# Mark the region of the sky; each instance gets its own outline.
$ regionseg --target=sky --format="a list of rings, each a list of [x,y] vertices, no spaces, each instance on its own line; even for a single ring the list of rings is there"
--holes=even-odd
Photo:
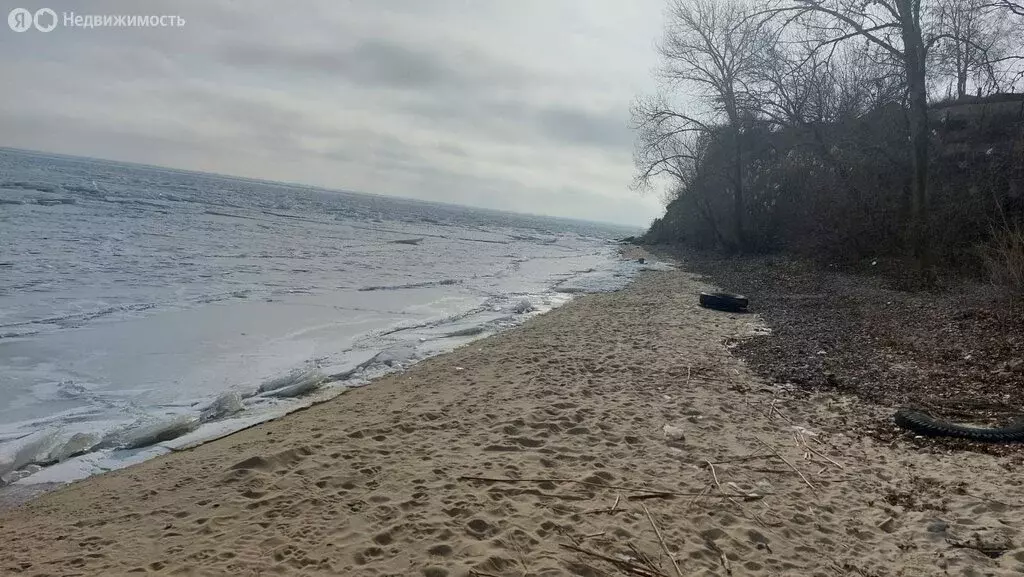
[[[182,27],[84,29],[59,25],[49,33],[32,29],[18,33],[0,23],[0,145],[491,208],[643,226],[663,212],[658,193],[631,192],[633,135],[628,127],[630,102],[638,95],[654,92],[655,42],[661,36],[664,0],[243,0],[108,1],[0,0],[3,16],[18,7],[79,15],[176,15],[185,19]]]

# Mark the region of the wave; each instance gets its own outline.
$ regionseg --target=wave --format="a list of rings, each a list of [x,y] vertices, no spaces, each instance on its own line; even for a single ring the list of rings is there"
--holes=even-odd
[[[507,245],[512,243],[506,241],[497,240],[479,239],[470,238],[462,237],[442,237],[443,238],[447,238],[453,240],[458,240],[472,242]]]
[[[0,328],[9,328],[32,325],[55,325],[65,327],[71,327],[78,326],[82,323],[101,317],[122,312],[136,312],[151,309],[158,306],[154,303],[138,303],[134,304],[118,305],[92,311],[68,314],[4,324],[0,324]]]
[[[421,237],[438,238],[449,240],[457,240],[461,241],[494,244],[502,244],[506,245],[512,243],[506,240],[500,240],[484,239],[464,237],[455,237],[447,235],[417,232]],[[364,230],[381,233],[388,233],[405,236],[410,232],[384,228],[379,228],[348,224],[347,226],[353,229],[360,230]],[[339,215],[335,220],[343,221],[350,220]]]
[[[55,193],[64,191],[60,185],[52,183],[42,183],[26,181],[0,181],[0,188],[31,190],[42,192]]]
[[[371,286],[359,288],[358,291],[363,292],[387,290],[397,290],[423,288],[427,288],[443,286],[448,286],[462,284],[462,280],[452,279],[444,279],[439,281],[431,281],[398,285],[391,285]]]
[[[64,190],[71,193],[78,193],[92,195],[98,195],[103,193],[94,183],[92,187],[83,186],[79,185],[63,185]]]
[[[205,210],[204,214],[216,216],[222,216],[224,217],[235,218],[253,220],[259,220],[253,217],[241,215],[218,211],[212,210]]]

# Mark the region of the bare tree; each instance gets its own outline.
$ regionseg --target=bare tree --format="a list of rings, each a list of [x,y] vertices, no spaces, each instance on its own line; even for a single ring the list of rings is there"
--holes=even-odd
[[[1024,3],[1013,0],[995,0],[985,4],[985,7],[990,7],[1002,9],[1018,16],[1024,16]]]
[[[929,9],[935,34],[932,40],[933,47],[930,53],[933,73],[952,79],[955,83],[957,99],[961,99],[969,95],[969,83],[979,92],[998,92],[1004,71],[1000,65],[1021,58],[1010,53],[1014,36],[1021,31],[1014,29],[1016,23],[1007,21],[1004,10],[992,8],[987,0],[937,0]]]
[[[912,251],[926,269],[930,265],[928,216],[928,167],[929,151],[927,72],[927,52],[936,35],[926,30],[922,0],[781,0],[781,4],[760,13],[783,18],[787,26],[800,24],[813,40],[817,49],[826,49],[840,43],[856,39],[875,45],[901,66],[906,83],[908,107],[908,121],[912,152],[912,173],[911,216],[909,229]]]
[[[814,43],[805,40],[779,41],[766,49],[756,74],[760,112],[768,121],[781,127],[793,125],[811,127],[859,116],[893,102],[903,102],[906,85],[902,73],[875,45],[834,45],[832,50],[824,51]]]
[[[712,128],[697,118],[676,110],[663,96],[637,98],[631,109],[632,127],[637,132],[634,161],[638,171],[633,188],[642,189],[648,188],[662,177],[668,177],[678,183],[685,183],[693,169],[693,164],[698,158],[694,145],[697,135],[710,132]]]
[[[768,44],[768,37],[759,23],[749,17],[751,10],[737,0],[669,0],[665,37],[659,48],[662,59],[661,76],[669,89],[680,89],[697,97],[702,105],[695,114],[681,112],[670,107],[665,99],[645,100],[633,107],[633,123],[639,130],[636,160],[640,174],[637,181],[647,184],[652,176],[678,171],[680,161],[694,160],[694,155],[687,152],[681,142],[684,136],[722,137],[723,132],[715,127],[726,126],[725,135],[732,151],[731,174],[733,225],[736,242],[741,248],[744,244],[744,195],[741,134],[744,122],[756,108],[752,86],[755,71],[760,61],[760,54]]]

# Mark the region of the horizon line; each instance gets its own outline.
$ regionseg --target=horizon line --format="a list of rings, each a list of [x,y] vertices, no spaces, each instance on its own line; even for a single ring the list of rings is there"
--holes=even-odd
[[[31,149],[0,145],[0,151],[10,151],[40,155],[48,155],[73,159],[80,159],[105,162],[152,169],[247,181],[258,183],[281,185],[298,188],[315,189],[331,193],[352,194],[390,198],[423,203],[457,207],[465,209],[480,210],[524,216],[545,218],[624,228],[647,229],[649,225],[639,225],[591,220],[582,218],[532,213],[472,205],[468,205],[382,193],[368,192],[328,187],[302,183],[196,170],[138,162]]]

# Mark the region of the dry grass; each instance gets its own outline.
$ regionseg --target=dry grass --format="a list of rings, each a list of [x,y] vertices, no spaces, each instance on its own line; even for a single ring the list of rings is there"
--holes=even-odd
[[[1001,230],[994,230],[992,236],[993,240],[983,253],[988,271],[993,284],[1006,290],[1014,300],[1024,299],[1024,227],[1017,223],[1006,223]]]

